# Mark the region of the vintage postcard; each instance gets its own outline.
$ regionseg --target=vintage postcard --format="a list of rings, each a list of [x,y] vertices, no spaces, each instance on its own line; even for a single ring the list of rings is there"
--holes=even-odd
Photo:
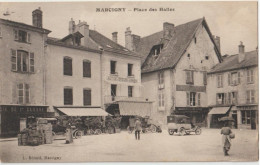
[[[176,1],[136,1],[132,2],[122,1],[40,2],[1,2],[0,5],[0,162],[17,163],[121,162],[256,162],[259,158],[258,138],[259,134],[258,81],[258,1],[252,1],[199,1],[184,2]]]

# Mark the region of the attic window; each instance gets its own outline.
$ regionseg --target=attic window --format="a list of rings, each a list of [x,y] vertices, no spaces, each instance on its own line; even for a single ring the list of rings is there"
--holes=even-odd
[[[187,54],[187,56],[190,60],[190,54]]]
[[[209,58],[209,56],[205,56],[205,59],[208,60]]]
[[[197,41],[196,37],[195,36],[194,39],[195,45]]]
[[[106,45],[107,47],[112,48],[110,45]]]
[[[151,52],[157,59],[158,56],[161,52],[163,48],[163,44],[158,44],[160,45],[154,45],[151,51]]]

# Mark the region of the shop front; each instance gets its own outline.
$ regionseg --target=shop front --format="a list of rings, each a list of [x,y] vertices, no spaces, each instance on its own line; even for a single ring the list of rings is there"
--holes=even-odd
[[[208,117],[208,128],[220,128],[224,126],[224,123],[219,121],[221,117],[223,117],[229,115],[230,109],[231,111],[231,106],[225,106],[223,107],[214,107],[209,111],[208,115],[207,119]]]
[[[243,105],[239,106],[235,106],[237,107],[236,115],[237,113],[237,124],[239,129],[254,129],[252,130],[258,129],[258,120],[259,122],[258,115],[258,105]]]
[[[190,117],[190,118],[192,122],[193,123],[203,127],[206,127],[207,123],[207,115],[208,111],[209,111],[207,107],[175,107],[175,111],[174,109],[173,114],[180,115],[184,115]]]
[[[47,110],[48,106],[36,106],[38,105],[33,106],[13,105],[0,105],[0,117],[1,121],[0,132],[1,136],[16,136],[18,132],[26,128],[30,119],[40,117],[53,117],[55,113],[47,112]]]

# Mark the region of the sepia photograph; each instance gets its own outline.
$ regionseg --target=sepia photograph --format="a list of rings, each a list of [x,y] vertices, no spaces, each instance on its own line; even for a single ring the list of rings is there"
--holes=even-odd
[[[258,37],[258,1],[104,1],[70,1],[42,2],[38,1],[22,2],[9,2],[0,0],[0,163],[74,163],[105,162],[259,162],[259,102]]]

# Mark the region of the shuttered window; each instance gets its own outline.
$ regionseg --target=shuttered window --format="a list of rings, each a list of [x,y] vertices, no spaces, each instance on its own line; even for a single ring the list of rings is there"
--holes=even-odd
[[[12,49],[11,50],[11,65],[12,63],[11,70],[13,71],[17,71],[17,51]]]
[[[133,71],[133,64],[128,64],[128,76],[133,76],[132,69]]]
[[[70,88],[64,88],[64,105],[73,105],[73,89],[69,87]]]
[[[254,74],[253,69],[249,69],[251,70],[247,70],[247,83],[254,83]]]
[[[72,58],[68,57],[64,57],[63,62],[63,67],[64,75],[72,76]]]
[[[117,74],[116,69],[116,61],[110,61],[110,73],[113,74]]]
[[[220,74],[218,75],[217,76],[217,87],[219,88],[223,87],[223,76],[224,75]]]
[[[29,59],[30,57],[29,62],[30,68],[30,72],[34,72],[34,52],[33,54],[31,51],[30,55]]]
[[[91,89],[84,89],[83,92],[83,101],[84,103],[83,102],[84,106],[91,105]]]
[[[255,91],[253,90],[248,90],[247,93],[247,97],[246,100],[247,98],[247,103],[255,103]]]
[[[186,96],[187,106],[190,106],[190,93],[188,92],[187,91]]]
[[[128,97],[133,97],[133,86],[128,86]]]
[[[83,63],[83,77],[91,77],[91,62],[88,60],[84,60]]]
[[[194,84],[194,76],[193,78],[194,74],[193,71],[186,71],[186,84]]]

